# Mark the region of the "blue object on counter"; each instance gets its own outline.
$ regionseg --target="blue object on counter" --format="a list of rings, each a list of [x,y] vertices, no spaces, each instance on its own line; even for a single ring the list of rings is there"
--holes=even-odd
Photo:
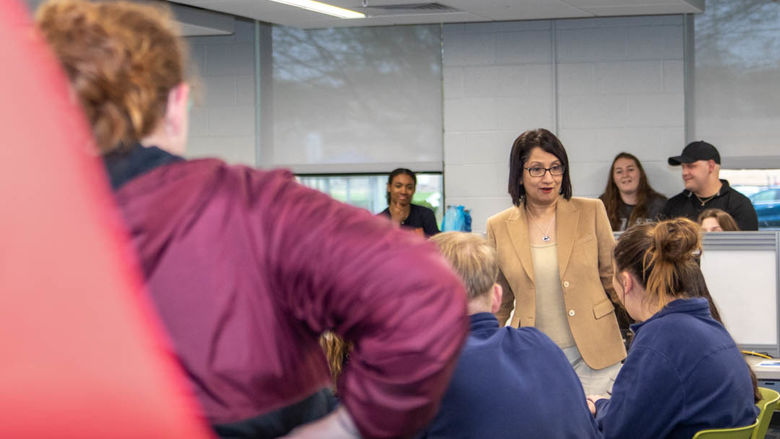
[[[442,227],[442,231],[458,231],[471,232],[471,225],[472,219],[470,214],[470,210],[467,209],[462,205],[453,206],[449,204],[445,210]]]

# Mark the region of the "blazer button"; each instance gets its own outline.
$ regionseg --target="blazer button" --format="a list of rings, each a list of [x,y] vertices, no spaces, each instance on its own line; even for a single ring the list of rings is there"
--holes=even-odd
[[[568,313],[571,317],[575,316],[575,314],[576,314],[574,309],[570,309]]]
[[[569,283],[568,281],[564,281],[563,284],[564,287],[567,288],[569,287]]]

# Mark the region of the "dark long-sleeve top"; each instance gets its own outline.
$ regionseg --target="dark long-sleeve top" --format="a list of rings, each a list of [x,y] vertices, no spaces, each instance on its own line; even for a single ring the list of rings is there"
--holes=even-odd
[[[421,229],[426,237],[432,236],[440,232],[436,222],[435,214],[432,210],[426,207],[413,204],[410,204],[410,212],[408,216],[401,224],[402,227],[413,229]],[[378,215],[390,218],[391,216],[389,207],[378,214]]]
[[[703,203],[691,192],[686,190],[669,199],[661,212],[661,217],[669,219],[679,217],[685,217],[694,221],[698,221],[698,216],[704,209],[715,208],[725,211],[734,218],[740,230],[747,231],[753,231],[758,230],[758,219],[757,214],[749,198],[729,186],[728,180],[720,180],[722,187],[716,195]]]
[[[636,218],[635,224],[641,224],[647,222],[655,222],[661,217],[661,213],[667,201],[666,197],[660,196],[653,197],[646,201],[646,212],[642,218]],[[632,212],[637,206],[624,203],[621,199],[618,206],[618,216],[620,223],[617,228],[613,227],[613,231],[625,231],[628,227],[628,223],[631,217]]]
[[[450,385],[443,399],[440,411],[421,438],[433,439],[482,438],[498,439],[507,438],[589,438],[600,437],[594,420],[587,408],[584,392],[579,380],[562,351],[545,335],[534,328],[499,327],[497,318],[492,313],[478,313],[471,316],[471,332],[463,349]]]
[[[260,415],[301,400],[331,383],[328,367],[317,338],[324,330],[332,330],[357,344],[340,382],[339,394],[363,437],[400,437],[414,434],[432,418],[447,385],[468,327],[463,286],[432,244],[417,236],[403,232],[366,211],[334,201],[326,195],[297,184],[289,171],[265,172],[241,166],[229,166],[218,160],[182,160],[156,148],[135,147],[129,154],[107,156],[105,160],[119,206],[139,257],[152,301],[170,337],[174,350],[209,421],[213,424],[229,423]]]
[[[723,326],[711,317],[707,300],[703,298],[674,300],[645,322],[632,325],[635,335],[629,354],[614,384],[611,399],[601,399],[596,402],[597,410],[596,419],[605,438],[648,439],[675,438],[691,438],[699,429],[726,428],[749,425],[755,421],[758,411],[754,404],[752,383],[746,362],[730,335]]]

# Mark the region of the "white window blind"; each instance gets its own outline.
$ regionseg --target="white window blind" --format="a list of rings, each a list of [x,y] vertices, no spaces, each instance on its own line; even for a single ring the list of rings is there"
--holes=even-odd
[[[308,30],[274,26],[272,33],[272,90],[262,94],[266,100],[271,95],[272,104],[262,106],[271,109],[271,133],[266,133],[260,152],[260,162],[263,167],[287,167],[298,173],[331,173],[388,172],[397,167],[406,167],[418,171],[441,172],[442,166],[441,30],[438,25],[373,27]]]
[[[694,104],[695,102],[693,138],[708,140],[718,148],[726,167],[760,167],[765,165],[777,167],[777,153],[780,149],[780,53],[780,3],[761,0],[707,0],[705,13],[695,16],[694,26],[695,34]],[[767,163],[768,156],[775,156],[774,163]]]

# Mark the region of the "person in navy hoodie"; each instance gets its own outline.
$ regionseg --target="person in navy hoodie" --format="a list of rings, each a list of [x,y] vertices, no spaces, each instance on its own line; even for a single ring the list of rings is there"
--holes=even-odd
[[[722,324],[713,318],[709,293],[698,263],[701,246],[699,225],[687,219],[680,218],[653,224],[636,225],[623,233],[615,249],[616,268],[616,290],[631,317],[639,322],[631,326],[635,335],[630,351],[614,384],[611,398],[588,396],[589,406],[605,438],[691,438],[698,430],[746,426],[755,422],[758,410],[755,404],[756,391],[749,368],[732,338]]]
[[[489,438],[494,439],[527,437],[540,438],[589,438],[600,437],[594,420],[589,413],[582,385],[563,352],[549,337],[533,327],[516,328],[500,326],[494,314],[501,305],[502,289],[496,282],[498,274],[497,256],[493,247],[484,239],[477,235],[460,232],[445,232],[431,237],[466,285],[470,322],[470,334],[459,358],[453,377],[442,401],[440,409],[434,420],[418,438]]]

